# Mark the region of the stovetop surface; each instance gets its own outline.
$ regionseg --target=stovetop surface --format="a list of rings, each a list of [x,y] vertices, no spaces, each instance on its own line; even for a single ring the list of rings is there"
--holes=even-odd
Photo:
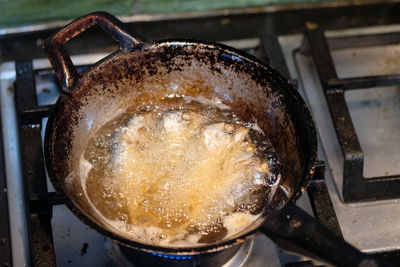
[[[317,77],[315,67],[311,58],[295,51],[301,46],[302,34],[279,36],[280,43],[292,78],[297,80],[300,91],[309,105],[316,121],[319,135],[319,159],[325,160],[327,165],[326,180],[329,192],[344,238],[353,245],[366,252],[379,252],[400,249],[400,199],[350,204],[345,204],[342,200],[342,159],[330,119],[326,102]],[[398,86],[347,92],[345,96],[360,142],[365,154],[365,164],[364,175],[368,177],[396,174],[400,173],[400,160],[398,156],[400,136],[398,133],[400,129],[400,92]],[[52,228],[57,266],[83,266],[91,264],[98,266],[114,266],[118,263],[112,243],[83,224],[63,205],[57,205],[53,207]],[[395,72],[400,66],[400,46],[394,45],[381,48],[347,49],[332,53],[339,76],[348,77],[355,75],[387,74]],[[5,62],[0,65],[0,77],[1,103],[6,170],[6,175],[12,177],[22,177],[18,157],[19,145],[15,109],[13,85],[16,75],[14,62]],[[263,266],[267,260],[270,266],[280,266],[291,261],[306,260],[279,250],[267,237],[259,236],[255,240],[251,252],[252,256],[245,259],[240,266]],[[47,59],[37,59],[33,61],[34,69],[44,69],[36,78],[38,105],[53,105],[59,93],[52,76],[46,74],[50,66]],[[334,32],[327,32],[328,36],[359,34],[375,32],[400,31],[400,26],[373,27]],[[257,38],[228,42],[227,44],[259,55],[259,50],[253,48],[261,46]],[[79,65],[91,64],[106,55],[101,53],[73,57],[73,61]],[[9,184],[9,201],[17,204],[23,202],[22,197],[13,191],[13,184]],[[13,241],[13,250],[23,249],[25,241],[24,233],[19,240]],[[19,257],[13,264],[20,267],[29,256],[29,252],[20,253]],[[307,195],[299,201],[300,205],[311,211]],[[10,209],[11,214],[23,220],[24,211]],[[55,191],[47,179],[48,191]],[[46,122],[44,118],[42,126],[42,134]],[[14,180],[15,186],[18,186],[18,181]]]

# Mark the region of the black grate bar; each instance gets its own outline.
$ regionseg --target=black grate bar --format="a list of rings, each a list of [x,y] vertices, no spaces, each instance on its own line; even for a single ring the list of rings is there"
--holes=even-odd
[[[18,61],[15,63],[16,71],[16,82],[15,99],[18,112],[18,118],[20,124],[40,124],[42,119],[43,118],[48,116],[52,107],[51,105],[37,106],[37,100],[35,75],[31,61]]]
[[[336,88],[343,88],[344,90],[355,89],[362,89],[376,87],[380,87],[400,85],[400,74],[395,74],[393,75],[384,75],[370,76],[362,77],[340,78],[335,78],[328,80],[329,88],[335,89]]]
[[[377,258],[392,265],[390,266],[400,266],[400,250],[391,250],[393,251],[388,251],[370,254]]]
[[[31,236],[32,248],[33,262],[32,267],[55,267],[56,265],[53,243],[51,228],[51,220],[48,220],[48,216],[45,214],[31,214],[30,218],[30,222],[31,230],[30,228]]]
[[[63,204],[63,203],[56,192],[49,192],[49,193],[42,195],[41,198],[35,200],[31,200],[30,203],[30,212],[33,213],[41,214],[45,214],[47,213],[49,208],[53,206]]]
[[[372,183],[377,182],[387,182],[394,181],[400,179],[400,175],[387,175],[389,176],[384,176],[376,177],[366,178],[367,181]]]
[[[259,39],[261,39],[261,46],[262,52],[264,56],[263,58],[273,67],[281,74],[287,79],[291,78],[281,47],[278,39],[276,35],[265,35]]]
[[[307,29],[305,35],[307,41],[302,43],[308,47],[306,48],[302,48],[301,51],[309,51],[314,59],[315,64],[322,84],[324,88],[330,88],[328,81],[333,80],[338,78],[332,57],[329,48],[328,44],[323,32],[319,27],[314,24],[307,24]],[[309,40],[312,39],[312,41]]]
[[[52,209],[52,205],[42,205],[40,213],[34,213],[31,207],[33,202],[47,195],[47,184],[42,153],[41,123],[42,115],[46,108],[37,107],[36,90],[36,86],[34,78],[34,73],[31,61],[23,61],[21,62],[16,62],[16,69],[17,75],[15,91],[15,98],[18,116],[22,171],[27,194],[29,201],[27,205],[30,220],[28,222],[30,246],[33,266],[56,266],[51,225]],[[25,110],[37,110],[36,116],[32,113],[32,124],[25,124],[26,114]]]
[[[40,124],[35,125],[24,125],[20,126],[19,130],[21,151],[23,175],[24,179],[28,186],[28,189],[30,193],[29,200],[35,200],[39,198],[43,195],[47,194],[47,185],[46,176],[44,168],[44,161],[42,155],[41,130]]]
[[[344,91],[340,90],[335,91],[330,91],[325,94],[332,119],[341,149],[345,157],[345,160],[350,160],[354,162],[360,161],[362,170],[363,157],[363,153],[352,121],[348,107],[345,101]]]
[[[344,94],[346,89],[362,89],[357,86],[366,87],[372,87],[373,83],[377,85],[388,84],[396,84],[395,81],[400,78],[395,75],[373,76],[362,78],[358,77],[354,78],[337,79],[327,40],[324,35],[324,32],[316,24],[312,27],[308,27],[305,34],[305,38],[303,44],[306,46],[299,50],[304,51],[311,55],[317,68],[320,80],[325,94],[333,124],[338,140],[344,160],[343,171],[343,198],[345,202],[373,201],[378,200],[391,199],[400,197],[400,176],[375,177],[366,179],[363,175],[363,167],[364,162],[363,153],[347,106]]]
[[[307,189],[307,191],[310,201],[314,216],[330,229],[335,232],[338,236],[343,237],[341,229],[331,200],[325,180],[325,162],[318,162],[313,179]]]
[[[44,105],[42,106],[38,106],[28,109],[22,109],[20,110],[19,119],[20,124],[38,124],[40,123],[42,118],[47,117],[49,116],[51,111],[53,107],[53,105]]]
[[[293,262],[287,263],[286,262],[285,267],[315,267],[315,266],[312,261],[301,261],[297,262]]]
[[[33,67],[32,65],[32,61],[16,61],[15,65],[16,73],[16,94],[15,98],[18,110],[20,106],[26,109],[32,108],[37,106],[36,87],[34,72],[32,71]]]
[[[337,50],[349,48],[358,48],[376,46],[399,44],[400,42],[400,32],[392,32],[388,33],[371,34],[361,35],[350,36],[338,37],[332,37],[328,39],[329,46],[331,50]]]

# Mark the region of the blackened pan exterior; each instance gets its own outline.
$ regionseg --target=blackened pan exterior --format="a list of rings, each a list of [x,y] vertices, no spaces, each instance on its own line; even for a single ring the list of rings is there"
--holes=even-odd
[[[132,106],[152,101],[158,101],[167,94],[174,93],[189,96],[203,96],[207,98],[218,98],[234,112],[245,120],[256,121],[268,137],[275,148],[281,163],[284,167],[281,172],[281,184],[288,189],[288,200],[277,195],[268,202],[267,213],[280,208],[288,202],[296,200],[304,191],[313,173],[316,160],[317,142],[314,122],[306,105],[292,84],[271,67],[255,58],[242,52],[223,45],[201,41],[179,39],[145,43],[133,49],[122,50],[97,63],[79,78],[68,86],[57,102],[47,123],[45,141],[45,154],[47,171],[54,186],[70,209],[83,221],[101,233],[127,246],[142,250],[174,254],[190,254],[215,252],[242,242],[248,236],[256,232],[261,220],[231,239],[213,244],[190,248],[169,248],[150,245],[130,240],[111,230],[96,214],[84,193],[80,167],[80,156],[90,135],[118,112]],[[47,42],[47,51],[52,50],[52,42]]]

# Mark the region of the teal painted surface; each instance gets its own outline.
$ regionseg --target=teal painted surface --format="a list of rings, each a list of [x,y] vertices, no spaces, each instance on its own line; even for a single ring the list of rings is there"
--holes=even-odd
[[[94,1],[84,0],[0,0],[0,27],[5,27],[36,23],[70,19],[95,11],[101,10],[109,12],[116,15],[153,14],[165,14],[187,12],[205,11],[231,8],[252,7],[263,6],[273,4],[308,2],[326,2],[332,0],[233,0],[137,0],[96,0]]]
[[[0,0],[0,26],[11,26],[34,23],[68,19],[74,18],[94,11],[103,10],[118,15],[129,15],[132,8],[132,1],[128,0],[117,1],[113,0],[98,0],[94,1],[82,0],[20,0]]]
[[[251,7],[264,6],[274,4],[288,4],[292,3],[313,2],[328,2],[332,0],[219,0],[166,0],[148,0],[146,1],[139,1],[137,4],[137,8],[140,13],[154,14],[155,13],[168,13],[185,12],[202,11],[223,9],[234,8]]]

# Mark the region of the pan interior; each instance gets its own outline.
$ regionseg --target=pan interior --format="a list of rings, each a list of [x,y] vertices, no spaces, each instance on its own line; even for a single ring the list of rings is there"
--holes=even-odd
[[[307,150],[311,138],[307,134],[306,118],[298,114],[302,112],[303,108],[291,91],[291,86],[274,71],[233,51],[207,44],[184,42],[161,42],[133,53],[116,55],[94,66],[82,79],[78,87],[73,90],[71,97],[61,97],[49,122],[46,139],[48,143],[48,165],[52,179],[58,190],[64,193],[76,213],[95,228],[128,244],[141,241],[131,240],[109,225],[92,206],[84,190],[83,181],[88,171],[81,163],[82,156],[91,136],[109,121],[130,109],[147,104],[155,104],[167,97],[176,96],[194,97],[206,100],[219,102],[246,121],[256,122],[274,148],[282,166],[279,183],[274,184],[275,192],[269,196],[264,208],[265,214],[283,206],[293,196],[301,184],[306,173],[311,152]],[[258,220],[255,224],[231,237],[233,239],[248,232],[262,221]],[[202,244],[205,248],[211,244]],[[214,242],[221,243],[222,239]]]
[[[86,180],[83,184],[84,192],[95,207],[112,225],[131,237],[149,243],[174,247],[181,246],[195,246],[227,238],[254,222],[262,213],[265,204],[280,188],[275,186],[279,183],[279,164],[272,146],[263,137],[263,133],[256,124],[242,121],[225,106],[221,110],[209,103],[205,104],[203,99],[180,97],[168,98],[156,105],[146,105],[145,109],[138,112],[135,109],[107,123],[91,138],[80,163],[89,169]]]

